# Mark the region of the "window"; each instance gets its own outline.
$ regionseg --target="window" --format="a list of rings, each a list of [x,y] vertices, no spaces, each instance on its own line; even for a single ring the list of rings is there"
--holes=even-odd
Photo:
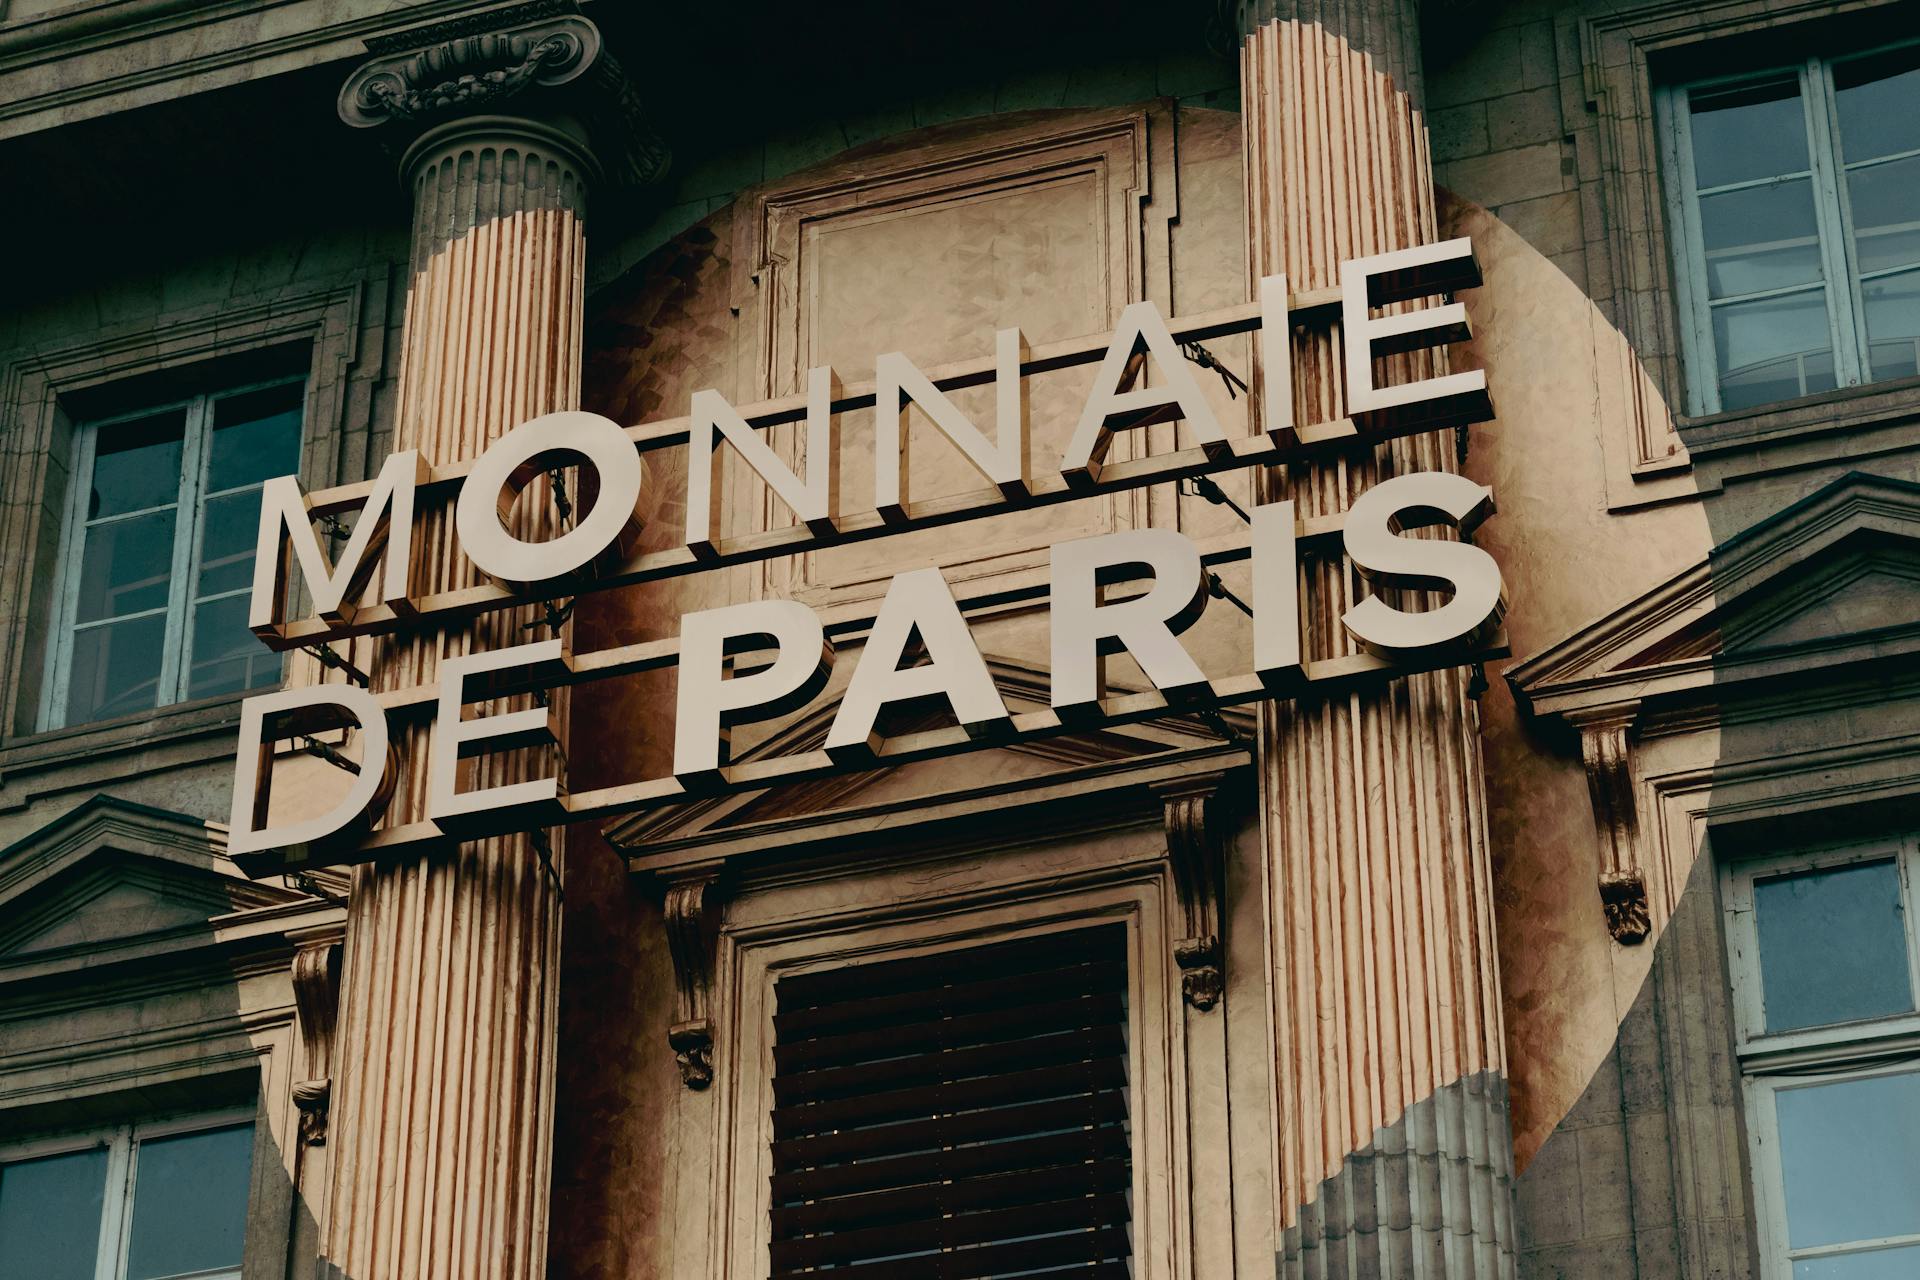
[[[1883,1280],[1920,1275],[1920,1021],[1914,997],[1920,986],[1912,903],[1918,841],[1911,839],[1738,865],[1729,874],[1727,909],[1738,1031],[1760,1212],[1760,1236],[1766,1280]]]
[[[1920,367],[1920,43],[1806,62],[1758,74],[1681,86],[1662,95],[1683,330],[1692,413],[1733,411],[1845,386],[1915,376]]]
[[[249,1195],[254,1131],[250,1116],[231,1116],[128,1126],[10,1154],[0,1164],[0,1275],[50,1280],[168,1280],[177,1276],[201,1280],[237,1280],[240,1274]]]
[[[74,497],[67,519],[42,727],[54,728],[117,717],[176,703],[276,684],[281,676],[279,657],[261,646],[246,627],[261,484],[298,469],[304,382],[289,380],[187,400],[84,424],[77,433]]]
[[[1132,1174],[1128,1098],[1127,927],[1116,924],[1047,933],[987,946],[781,977],[775,984],[771,1273],[775,1277],[882,1262],[873,1274],[964,1277],[1069,1275],[1094,1280],[1129,1276]]]

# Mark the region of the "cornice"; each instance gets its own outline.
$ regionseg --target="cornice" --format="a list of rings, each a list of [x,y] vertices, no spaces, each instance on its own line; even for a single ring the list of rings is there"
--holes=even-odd
[[[1537,714],[1563,714],[1570,709],[1599,707],[1632,694],[1640,699],[1775,675],[1783,663],[1800,667],[1816,658],[1826,667],[1909,652],[1908,628],[1827,637],[1751,652],[1726,654],[1718,626],[1823,556],[1864,536],[1920,544],[1920,484],[1856,471],[1725,540],[1704,559],[1507,671],[1507,677],[1519,701]]]

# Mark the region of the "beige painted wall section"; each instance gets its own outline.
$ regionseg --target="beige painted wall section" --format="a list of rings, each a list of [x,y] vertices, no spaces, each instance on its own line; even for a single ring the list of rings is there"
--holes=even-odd
[[[1245,300],[1238,118],[1233,113],[1186,109],[1159,117],[1138,164],[1150,187],[1125,223],[1092,227],[1098,211],[1116,203],[1089,180],[1057,184],[1043,222],[1047,236],[1019,244],[1020,272],[989,267],[962,236],[938,250],[883,218],[862,216],[853,235],[864,257],[830,256],[809,308],[834,325],[817,349],[850,381],[866,376],[876,353],[900,348],[928,365],[990,352],[994,325],[1021,322],[1034,342],[1107,328],[1122,303],[1142,291],[1172,313],[1198,312]],[[672,978],[658,898],[635,882],[593,829],[569,831],[553,1216],[552,1276],[704,1275],[714,1097],[685,1089],[664,1038],[672,1015]],[[741,405],[766,394],[765,312],[758,309],[751,221],[763,193],[749,193],[670,242],[596,297],[586,321],[584,407],[629,424],[686,413],[693,391],[711,386]],[[570,780],[576,789],[667,772],[674,680],[667,674],[606,683],[574,703]],[[793,585],[785,564],[771,583],[756,582],[757,570],[713,574],[584,597],[574,618],[578,651],[672,635],[682,613]],[[929,141],[966,151],[979,136],[1113,113],[1061,112],[925,132],[782,181],[782,189],[894,163]],[[917,542],[888,540],[889,566],[976,561],[965,573],[1000,569],[998,537],[969,524]],[[1000,197],[985,183],[958,208],[931,199],[924,211],[933,222],[991,238],[1014,232],[1033,195]],[[671,450],[650,464],[647,549],[676,545],[684,525],[682,459]],[[874,783],[874,797],[914,786],[982,783],[1035,762],[991,751]],[[977,633],[988,653],[1045,666],[1044,614],[988,622]],[[1239,614],[1216,601],[1196,637],[1196,653],[1228,670],[1248,644]],[[1065,440],[1082,395],[1048,390],[1035,394],[1035,466],[1047,463],[1046,441]],[[1161,518],[1206,537],[1238,523],[1227,512],[1168,490],[1139,500],[1165,504]],[[1038,513],[1015,538],[1042,547],[1081,528],[1083,502]],[[876,552],[854,547],[826,574],[811,596],[867,592],[857,561]],[[1227,430],[1241,429],[1246,404],[1210,374],[1201,382]],[[925,495],[966,481],[931,447],[920,452]],[[1032,272],[1062,262],[1076,283],[1047,297]],[[1244,337],[1212,347],[1243,378],[1250,374]],[[862,448],[871,415],[843,426],[843,454]],[[1131,254],[1133,274],[1114,289],[1104,273]],[[842,474],[849,498],[871,483],[868,470]],[[736,509],[764,512],[756,482]],[[836,681],[843,686],[858,650],[844,652]],[[1245,501],[1245,478],[1229,477],[1224,483]],[[919,215],[896,211],[891,222],[914,223]]]
[[[1486,285],[1463,295],[1475,333],[1456,358],[1485,368],[1498,418],[1474,430],[1466,471],[1494,491],[1499,512],[1475,536],[1500,562],[1509,592],[1508,631],[1515,659],[1493,668],[1481,703],[1517,1163],[1524,1165],[1576,1100],[1608,1051],[1652,961],[1655,937],[1636,946],[1617,945],[1606,931],[1597,886],[1602,856],[1578,745],[1569,734],[1547,737],[1518,710],[1501,671],[1555,643],[1706,556],[1712,539],[1700,505],[1686,500],[1609,510],[1607,472],[1623,451],[1608,441],[1631,430],[1622,383],[1637,370],[1623,339],[1579,288],[1517,232],[1474,203],[1450,196],[1441,203],[1441,234],[1472,236]],[[1718,748],[1710,733],[1690,739],[1710,765]]]

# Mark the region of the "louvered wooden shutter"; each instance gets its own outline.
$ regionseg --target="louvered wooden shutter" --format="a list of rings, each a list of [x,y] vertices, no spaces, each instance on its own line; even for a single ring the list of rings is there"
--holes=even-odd
[[[980,947],[782,978],[777,983],[771,1261],[775,1278],[824,1269],[860,1280],[1003,1277],[1113,1280],[1130,1275],[1130,1147],[1128,1122],[1126,937],[1123,925],[1101,925]]]

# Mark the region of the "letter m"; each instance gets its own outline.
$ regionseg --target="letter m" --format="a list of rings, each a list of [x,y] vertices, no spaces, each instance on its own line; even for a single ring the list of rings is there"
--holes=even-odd
[[[379,603],[400,603],[406,598],[416,488],[428,479],[428,467],[417,451],[409,450],[392,454],[378,475],[336,565],[332,562],[314,529],[310,504],[294,476],[269,479],[263,487],[249,619],[250,629],[264,641],[286,636],[289,579],[295,562],[312,598],[315,614],[330,624],[348,623],[369,583],[377,560],[382,565]]]

